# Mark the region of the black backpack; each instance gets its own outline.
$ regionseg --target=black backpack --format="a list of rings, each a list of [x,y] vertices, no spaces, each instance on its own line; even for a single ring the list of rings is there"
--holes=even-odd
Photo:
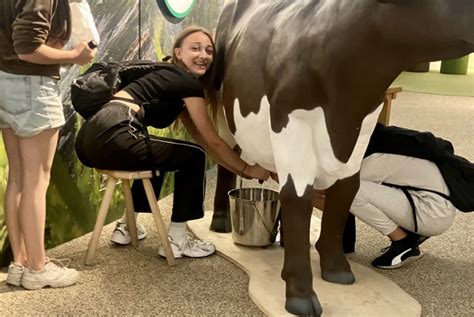
[[[173,66],[168,63],[140,60],[138,61],[131,61],[111,62],[107,63],[101,62],[95,63],[82,74],[77,77],[71,85],[71,103],[74,108],[83,118],[87,119],[98,111],[105,104],[110,101],[113,95],[133,81],[153,71]]]
[[[429,132],[422,132],[393,126],[387,127],[377,124],[366,152],[366,157],[375,152],[384,153],[399,154],[428,160],[436,164],[440,171],[449,189],[450,194],[448,198],[457,209],[463,212],[469,212],[474,211],[474,164],[462,157],[454,154],[454,149],[451,142],[435,136]],[[416,189],[412,187],[408,189]]]

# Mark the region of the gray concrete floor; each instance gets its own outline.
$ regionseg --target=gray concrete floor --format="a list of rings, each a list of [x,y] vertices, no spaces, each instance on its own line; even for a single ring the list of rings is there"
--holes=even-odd
[[[26,291],[20,288],[10,287],[5,284],[5,273],[0,271],[0,316],[17,315],[89,315],[230,316],[262,316],[263,314],[247,295],[248,279],[244,272],[228,261],[217,255],[202,259],[180,259],[173,268],[167,266],[165,260],[157,256],[158,239],[151,216],[145,215],[138,218],[148,230],[148,237],[139,248],[113,246],[108,240],[114,225],[105,226],[100,242],[95,265],[87,267],[82,264],[90,234],[48,251],[49,257],[72,258],[72,266],[82,271],[82,278],[76,286],[63,289],[45,289],[38,291]],[[442,235],[430,239],[421,246],[425,256],[411,265],[393,271],[379,270],[422,304],[422,316],[474,316],[474,266],[473,245],[474,215],[459,213],[450,229]],[[474,117],[474,98],[464,97],[448,97],[402,92],[393,103],[391,124],[422,130],[429,130],[452,141],[458,154],[474,161],[474,128],[471,122]],[[370,262],[389,242],[377,232],[359,221],[356,252],[349,257],[359,263],[370,266]],[[211,170],[208,175],[206,209],[212,209],[213,190],[215,186],[215,170]],[[170,197],[167,197],[159,203],[166,218],[169,222]]]

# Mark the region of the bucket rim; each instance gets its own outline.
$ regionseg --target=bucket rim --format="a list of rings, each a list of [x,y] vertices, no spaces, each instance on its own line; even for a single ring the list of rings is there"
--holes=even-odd
[[[267,191],[269,191],[276,194],[276,195],[279,195],[279,192],[275,190],[267,188],[251,187],[243,187],[241,188],[236,188],[232,189],[227,192],[227,195],[231,198],[239,199],[243,201],[256,202],[256,200],[250,199],[248,199],[232,195],[230,194],[233,192],[237,192],[244,189],[257,189]],[[278,201],[279,199],[279,197],[278,196],[274,199],[270,199],[258,200],[259,202],[270,201]]]

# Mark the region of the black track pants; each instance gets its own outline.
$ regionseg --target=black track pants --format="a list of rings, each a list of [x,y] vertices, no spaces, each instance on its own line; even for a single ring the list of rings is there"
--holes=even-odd
[[[175,183],[172,215],[171,220],[175,222],[182,222],[202,218],[204,214],[203,207],[205,180],[205,151],[199,146],[193,143],[172,139],[149,136],[152,162],[148,154],[145,135],[143,131],[144,127],[140,122],[137,115],[126,106],[116,102],[112,102],[86,121],[81,128],[76,139],[76,151],[79,158],[84,165],[100,169],[135,171],[133,170],[149,170],[153,168],[160,170],[160,176],[152,179],[153,188],[157,197],[160,192],[163,180],[164,172],[175,171]],[[150,212],[142,182],[133,182],[132,191],[134,207],[137,212]]]

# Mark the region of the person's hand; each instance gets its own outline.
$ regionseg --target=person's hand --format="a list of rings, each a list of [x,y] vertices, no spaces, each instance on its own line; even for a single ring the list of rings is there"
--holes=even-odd
[[[89,47],[87,42],[80,42],[73,50],[77,55],[77,57],[73,59],[74,64],[83,65],[88,63],[94,58],[97,53],[97,49],[95,48],[92,49]]]
[[[267,170],[263,168],[257,164],[253,165],[247,165],[243,171],[242,173],[242,177],[249,179],[253,179],[253,178],[264,181],[268,179],[270,176],[270,171]]]

